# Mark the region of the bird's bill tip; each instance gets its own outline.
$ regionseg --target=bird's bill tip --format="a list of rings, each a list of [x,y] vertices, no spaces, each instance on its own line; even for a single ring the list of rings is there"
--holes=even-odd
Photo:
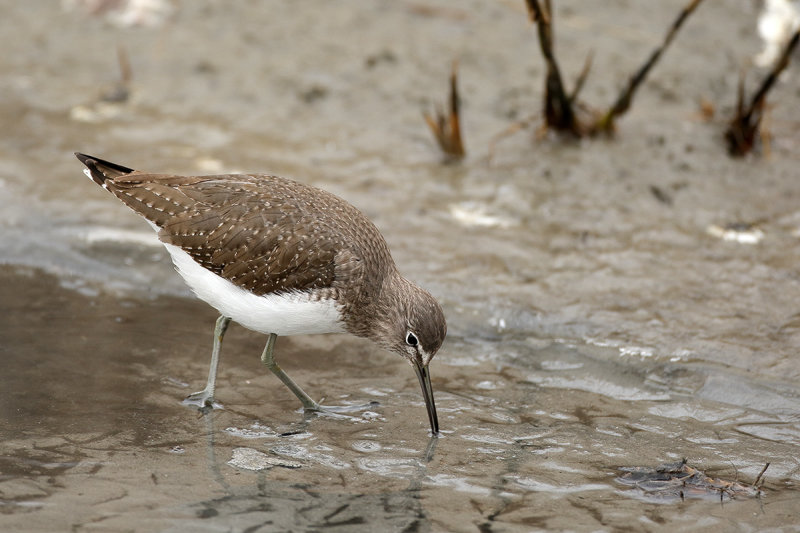
[[[422,391],[423,397],[425,402],[432,433],[436,437],[439,433],[439,427],[438,418],[436,410],[433,392],[431,384],[429,369],[427,365],[415,364],[414,366]]]

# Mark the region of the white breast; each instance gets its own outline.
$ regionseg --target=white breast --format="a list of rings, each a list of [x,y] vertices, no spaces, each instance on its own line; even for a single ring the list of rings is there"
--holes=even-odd
[[[190,255],[177,246],[163,243],[170,254],[178,272],[196,295],[221,313],[247,328],[265,334],[275,333],[280,336],[288,335],[344,332],[339,306],[332,300],[312,300],[306,295],[299,292],[259,296],[245,290],[204,268],[194,261]]]

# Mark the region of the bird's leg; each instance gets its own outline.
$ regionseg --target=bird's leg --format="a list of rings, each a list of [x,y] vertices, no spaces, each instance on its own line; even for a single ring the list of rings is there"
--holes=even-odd
[[[321,406],[307,395],[280,367],[275,360],[273,353],[277,335],[273,333],[269,337],[266,345],[261,357],[262,363],[266,365],[297,397],[301,402],[306,411],[322,411]]]
[[[216,322],[214,333],[214,340],[211,361],[206,387],[201,391],[193,393],[182,402],[186,405],[195,405],[201,408],[210,408],[221,407],[214,402],[215,384],[221,346],[224,335],[231,320],[231,318],[221,315]]]

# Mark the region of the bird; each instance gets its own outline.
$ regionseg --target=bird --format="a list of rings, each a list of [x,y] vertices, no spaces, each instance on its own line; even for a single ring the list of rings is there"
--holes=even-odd
[[[266,174],[235,174],[188,176],[142,172],[76,151],[86,175],[142,217],[152,226],[171,258],[177,271],[197,297],[215,308],[221,316],[216,320],[209,375],[204,389],[190,395],[184,402],[206,409],[215,407],[216,376],[222,342],[231,321],[268,336],[261,360],[297,397],[306,411],[325,411],[275,361],[274,348],[277,336],[344,332],[371,340],[380,347],[403,357],[415,370],[422,392],[433,437],[440,432],[428,365],[445,340],[447,327],[444,311],[431,294],[399,273],[386,241],[376,226],[357,208],[328,191],[290,179]]]

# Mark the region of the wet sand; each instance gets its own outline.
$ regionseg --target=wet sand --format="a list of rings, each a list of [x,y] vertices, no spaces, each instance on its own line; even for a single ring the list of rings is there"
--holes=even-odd
[[[570,143],[525,130],[498,143],[490,161],[488,146],[495,134],[540,110],[544,68],[522,2],[392,2],[319,4],[181,2],[171,17],[152,27],[119,28],[105,17],[43,1],[3,2],[0,122],[0,294],[0,529],[11,531],[316,531],[746,530],[797,526],[800,433],[798,236],[800,232],[797,74],[782,80],[772,98],[770,155],[735,161],[726,156],[720,133],[732,109],[740,67],[759,51],[752,1],[705,2],[691,18],[618,125],[618,138]],[[205,383],[215,313],[189,295],[147,225],[82,175],[76,149],[147,170],[197,173],[240,171],[274,172],[324,187],[356,204],[382,229],[403,272],[443,301],[450,333],[431,370],[444,436],[431,443],[416,377],[405,362],[360,340],[338,335],[279,339],[278,360],[305,389],[330,404],[379,404],[343,417],[304,417],[292,395],[259,363],[264,338],[233,325],[225,339],[217,395],[225,408],[204,416],[179,402]],[[676,0],[639,8],[620,1],[589,12],[581,2],[557,2],[557,51],[569,81],[578,72],[588,50],[595,50],[594,68],[582,95],[591,105],[604,106],[654,46],[684,2]],[[711,477],[749,484],[769,461],[761,497],[650,491],[623,482],[624,468],[652,467],[684,458]],[[468,158],[444,166],[420,114],[445,97],[450,61],[459,58]],[[765,233],[758,245],[724,241],[706,230],[731,223],[752,223]],[[126,49],[133,73],[128,101],[107,101],[119,81],[116,46]],[[230,463],[242,447],[280,465],[258,472]],[[697,113],[701,98],[715,103],[716,116],[708,122]]]

